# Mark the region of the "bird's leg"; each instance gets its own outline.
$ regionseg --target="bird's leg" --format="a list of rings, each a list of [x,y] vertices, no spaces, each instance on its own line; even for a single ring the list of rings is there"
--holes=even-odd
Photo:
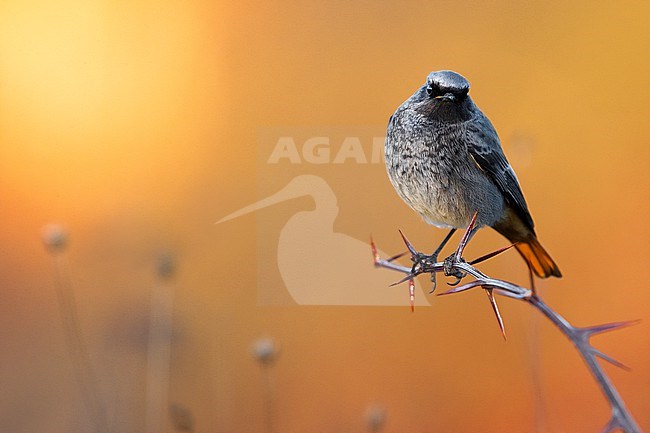
[[[425,268],[425,265],[432,265],[436,263],[439,254],[449,241],[453,235],[456,231],[456,229],[452,228],[440,244],[436,249],[431,255],[427,255],[420,253],[418,253],[412,257],[414,264],[412,269],[412,273],[419,269]],[[430,292],[431,294],[435,291],[437,283],[436,278],[436,272],[431,272],[431,279],[433,286]]]

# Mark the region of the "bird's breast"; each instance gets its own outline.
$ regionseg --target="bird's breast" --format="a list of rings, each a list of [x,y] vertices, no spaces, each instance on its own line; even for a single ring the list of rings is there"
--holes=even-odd
[[[451,126],[436,126],[411,122],[406,125],[402,123],[389,126],[386,143],[386,167],[391,182],[400,197],[429,223],[440,227],[461,228],[467,225],[475,211],[479,211],[479,223],[491,225],[503,214],[503,198],[494,184],[475,164],[469,153],[462,129]]]

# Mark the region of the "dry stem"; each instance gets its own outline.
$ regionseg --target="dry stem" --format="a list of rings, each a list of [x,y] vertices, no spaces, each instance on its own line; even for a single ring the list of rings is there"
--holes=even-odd
[[[598,357],[618,367],[628,369],[626,366],[590,345],[590,338],[594,335],[622,328],[638,322],[630,321],[604,324],[588,327],[575,327],[543,301],[534,291],[506,281],[490,278],[477,269],[473,265],[490,258],[510,248],[506,247],[468,263],[461,257],[475,223],[475,217],[467,229],[455,253],[442,262],[434,262],[427,256],[417,251],[404,235],[400,232],[409,251],[414,264],[412,268],[405,267],[393,262],[402,254],[384,260],[379,257],[375,244],[371,241],[372,250],[376,267],[381,267],[404,273],[407,276],[397,283],[408,282],[409,286],[411,309],[413,309],[413,279],[419,274],[431,274],[433,281],[436,273],[442,272],[448,276],[456,276],[458,280],[453,285],[457,284],[467,275],[475,279],[438,295],[445,295],[457,293],[479,287],[485,290],[498,321],[502,333],[505,339],[505,329],[493,293],[527,302],[551,321],[574,345],[584,360],[601,389],[611,408],[611,418],[603,430],[603,433],[610,433],[620,429],[627,433],[640,433],[641,430],[626,407],[622,399],[597,360]]]

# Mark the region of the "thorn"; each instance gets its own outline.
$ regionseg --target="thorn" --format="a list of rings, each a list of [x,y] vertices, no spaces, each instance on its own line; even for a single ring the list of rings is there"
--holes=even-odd
[[[397,254],[385,260],[388,262],[391,262],[400,258],[407,254],[409,252],[403,252],[398,254]]]
[[[511,244],[511,245],[506,246],[488,254],[482,256],[469,262],[470,265],[474,265],[480,263],[504,252],[510,249],[515,246],[515,244]]]
[[[376,267],[379,263],[380,259],[380,257],[377,250],[376,245],[371,235],[370,240],[371,252],[372,252],[374,264]]]
[[[463,277],[456,276],[456,281],[452,282],[447,282],[447,285],[452,286],[456,286],[461,282],[462,278]]]
[[[475,287],[481,286],[481,282],[477,280],[476,280],[461,286],[452,288],[452,289],[436,294],[439,296],[453,294],[458,293],[469,290]]]
[[[477,217],[478,212],[475,212],[473,215],[471,220],[461,240],[455,253],[455,259],[459,261],[465,248],[474,229]]]
[[[602,431],[602,433],[613,433],[617,431],[618,430],[622,429],[622,427],[618,419],[614,416],[610,420],[607,424]]]
[[[416,276],[412,274],[408,274],[407,276],[389,285],[389,287],[393,287],[398,285],[406,281],[411,280]]]
[[[478,213],[478,211],[475,211],[470,222],[470,223],[468,227],[468,231],[469,231],[473,230],[475,225]]]
[[[590,337],[594,335],[611,331],[634,325],[640,322],[640,318],[636,320],[615,322],[598,325],[588,327],[578,328],[585,334]]]
[[[599,350],[592,347],[590,347],[590,351],[596,356],[610,363],[615,366],[627,371],[631,371],[630,367],[605,354]]]
[[[529,265],[528,269],[528,273],[530,285],[531,290],[533,295],[536,295],[537,293],[536,289],[534,276],[532,268]]]
[[[407,248],[412,255],[416,255],[418,253],[417,251],[406,237],[402,231],[400,229],[399,232]]]
[[[493,295],[493,288],[486,288],[485,290],[497,319],[504,341],[507,341],[507,338],[502,318],[500,314],[496,300]]]
[[[410,279],[408,283],[409,295],[409,299],[411,312],[414,312],[415,291],[415,288],[413,279]]]

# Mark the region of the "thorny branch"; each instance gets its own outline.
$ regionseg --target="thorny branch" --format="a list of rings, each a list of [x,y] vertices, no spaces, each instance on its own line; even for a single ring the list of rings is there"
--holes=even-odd
[[[430,274],[435,283],[435,274],[442,272],[447,276],[454,276],[458,280],[449,284],[456,287],[438,294],[445,295],[457,293],[480,287],[485,290],[497,319],[502,335],[506,336],[503,321],[494,294],[521,300],[528,303],[550,320],[574,345],[584,360],[601,389],[611,408],[611,418],[604,428],[602,433],[610,433],[619,430],[629,433],[640,433],[641,430],[626,407],[624,402],[596,358],[600,358],[618,367],[628,370],[628,367],[592,346],[589,339],[595,335],[629,326],[639,321],[616,322],[586,327],[575,327],[543,301],[535,291],[506,281],[490,278],[477,269],[473,265],[493,257],[512,247],[508,246],[469,262],[463,259],[462,254],[474,227],[476,218],[475,214],[455,252],[442,262],[433,262],[431,257],[417,251],[400,230],[400,233],[411,256],[414,265],[410,268],[394,263],[397,258],[402,257],[406,252],[384,260],[379,256],[373,240],[371,244],[375,267],[387,268],[407,275],[393,285],[408,282],[411,311],[414,309],[414,278],[421,274]],[[473,280],[463,285],[457,286],[465,276],[471,276]]]

